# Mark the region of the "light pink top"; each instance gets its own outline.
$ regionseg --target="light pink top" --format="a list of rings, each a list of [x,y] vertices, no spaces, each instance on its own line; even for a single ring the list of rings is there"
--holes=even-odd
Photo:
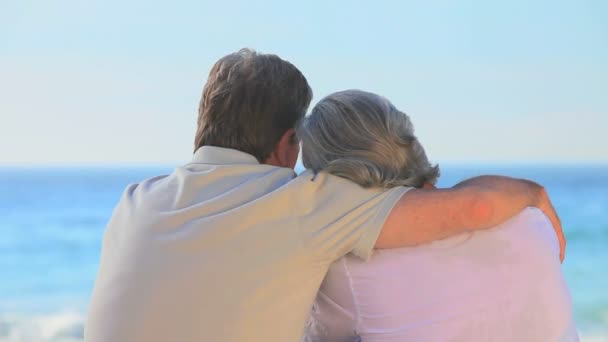
[[[501,341],[507,342],[578,341],[572,314],[571,298],[561,270],[558,243],[550,222],[539,209],[529,208],[507,222],[489,230],[463,234],[455,237],[415,247],[375,251],[368,263],[352,256],[347,256],[333,264],[320,289],[305,338],[311,341]]]

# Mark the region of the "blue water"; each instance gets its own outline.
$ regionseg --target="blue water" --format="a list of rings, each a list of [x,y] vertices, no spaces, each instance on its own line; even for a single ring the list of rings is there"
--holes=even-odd
[[[0,341],[40,341],[54,339],[76,341],[82,337],[82,322],[96,274],[103,231],[115,205],[126,185],[151,176],[171,172],[171,168],[64,168],[36,169],[0,168]],[[563,267],[573,295],[576,319],[583,341],[608,341],[608,166],[449,166],[442,166],[441,186],[449,186],[465,178],[481,174],[501,174],[532,179],[545,185],[561,217],[568,241],[567,256]]]

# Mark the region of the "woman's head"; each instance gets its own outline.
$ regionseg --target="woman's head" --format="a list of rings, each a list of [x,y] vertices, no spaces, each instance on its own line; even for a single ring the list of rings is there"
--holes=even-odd
[[[423,148],[414,135],[413,125],[407,115],[397,110],[387,99],[374,94],[358,90],[348,90],[329,95],[320,101],[312,110],[311,114],[303,120],[298,129],[298,134],[302,142],[302,155],[304,166],[316,172],[324,171],[348,179],[365,187],[382,187],[407,186],[420,187],[426,182],[434,184],[439,174],[439,168],[429,163]]]

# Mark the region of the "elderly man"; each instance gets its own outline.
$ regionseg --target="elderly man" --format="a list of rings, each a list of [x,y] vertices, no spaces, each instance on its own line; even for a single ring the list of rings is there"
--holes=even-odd
[[[473,179],[451,190],[365,189],[347,180],[327,174],[296,176],[293,170],[300,149],[293,129],[304,116],[313,95],[307,81],[297,68],[276,56],[244,50],[222,57],[212,68],[202,94],[193,160],[168,175],[155,177],[127,187],[105,231],[100,265],[85,330],[85,339],[90,342],[219,341],[296,341],[301,338],[309,311],[319,286],[331,263],[349,252],[364,259],[376,248],[398,247],[492,226],[509,218],[527,206],[539,206],[554,218],[557,234],[562,236],[558,220],[542,187],[528,181],[497,177]]]

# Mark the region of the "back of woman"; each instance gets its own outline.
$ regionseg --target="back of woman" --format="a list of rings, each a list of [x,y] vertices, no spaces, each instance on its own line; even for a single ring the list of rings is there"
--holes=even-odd
[[[306,339],[310,341],[495,341],[514,342],[577,341],[570,296],[561,269],[558,243],[549,220],[537,208],[528,208],[510,220],[489,230],[469,233],[424,245],[392,250],[377,250],[367,263],[349,255],[333,264],[320,289],[307,331]],[[397,110],[386,98],[362,91],[350,90],[332,94],[320,101],[297,130],[302,142],[302,155],[304,166],[316,172],[327,172],[350,180],[364,187],[388,188],[401,186],[413,188],[432,187],[439,176],[439,168],[430,164],[424,150],[416,137],[409,116]]]
[[[572,314],[571,300],[561,269],[558,244],[550,223],[539,209],[529,208],[507,222],[490,230],[474,232],[416,247],[376,251],[367,263],[350,255],[333,264],[321,287],[312,316],[313,323],[307,334],[313,341],[355,341],[358,337],[365,341],[577,341]]]

